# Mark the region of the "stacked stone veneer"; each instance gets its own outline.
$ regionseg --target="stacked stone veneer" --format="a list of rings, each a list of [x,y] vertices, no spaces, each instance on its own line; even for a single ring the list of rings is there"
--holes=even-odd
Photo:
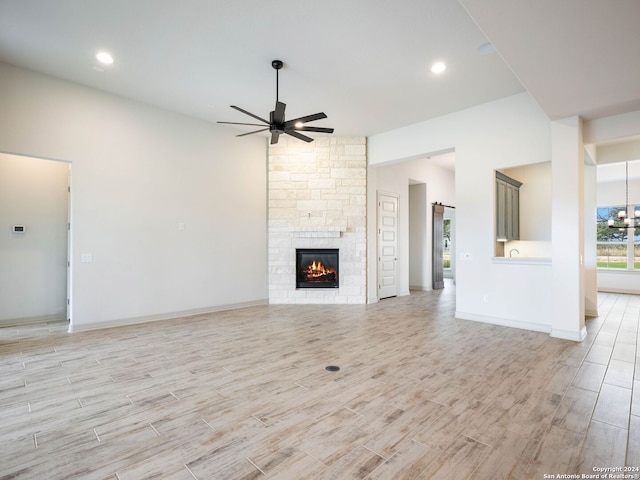
[[[323,304],[366,303],[366,174],[367,170],[366,147],[366,137],[319,137],[309,144],[283,134],[277,144],[269,147],[268,176],[268,238],[269,242],[268,255],[269,303],[292,304],[314,303]],[[339,248],[339,288],[296,289],[295,268],[297,248]]]

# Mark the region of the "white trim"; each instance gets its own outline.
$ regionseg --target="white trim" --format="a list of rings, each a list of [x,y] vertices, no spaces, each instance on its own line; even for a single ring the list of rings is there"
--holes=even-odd
[[[409,288],[410,291],[414,290],[417,291],[430,291],[433,289],[427,286],[418,286],[410,285]]]
[[[472,313],[461,312],[456,310],[455,315],[455,319],[467,320],[497,325],[502,326],[546,333],[550,333],[552,329],[551,325],[533,323],[507,319],[474,314]]]
[[[601,273],[621,274],[625,274],[636,275],[640,274],[640,269],[632,269],[626,268],[624,269],[620,268],[598,267],[597,266],[597,271]]]
[[[129,318],[111,320],[107,321],[84,324],[69,324],[68,333],[74,333],[93,330],[116,327],[173,319],[184,317],[238,309],[269,304],[267,298],[254,301],[223,305],[183,311]]]
[[[640,290],[634,289],[624,289],[611,287],[599,287],[597,292],[610,293],[629,294],[638,295],[640,294]]]
[[[530,323],[531,322],[523,322],[499,318],[473,314],[456,311],[455,316],[456,319],[468,320],[527,330],[532,331],[536,331],[544,333],[549,333],[551,337],[579,342],[583,341],[587,334],[586,327],[584,327],[578,332],[555,329],[550,325]]]
[[[597,290],[600,292],[606,292],[628,294],[640,294],[640,270],[613,269],[601,268],[597,268]]]
[[[532,265],[551,266],[552,264],[551,258],[535,257],[491,257],[494,264],[525,265]]]
[[[583,326],[579,332],[562,330],[557,329],[553,329],[550,335],[551,337],[580,342],[581,342],[586,338],[587,332],[586,327]]]
[[[64,313],[61,314],[19,318],[8,319],[0,320],[0,327],[18,326],[22,325],[44,323],[63,322],[67,321]]]

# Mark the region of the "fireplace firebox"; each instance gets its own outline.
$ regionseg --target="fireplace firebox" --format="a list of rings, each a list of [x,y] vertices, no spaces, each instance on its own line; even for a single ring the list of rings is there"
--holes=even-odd
[[[296,288],[339,288],[339,249],[296,249]]]

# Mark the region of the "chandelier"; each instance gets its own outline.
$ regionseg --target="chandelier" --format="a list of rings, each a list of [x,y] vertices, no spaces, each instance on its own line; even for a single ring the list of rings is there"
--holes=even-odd
[[[630,218],[626,215],[629,211],[628,190],[628,182],[629,178],[628,169],[628,162],[625,162],[626,166],[625,195],[625,210],[618,210],[617,216],[608,220],[608,224],[609,228],[616,228],[622,230],[631,228],[640,227],[640,223],[636,223],[640,220],[640,210],[634,210],[634,218]]]

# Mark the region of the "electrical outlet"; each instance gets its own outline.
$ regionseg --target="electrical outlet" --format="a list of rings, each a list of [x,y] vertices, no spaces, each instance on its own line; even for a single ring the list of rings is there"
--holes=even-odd
[[[483,301],[484,299],[484,303],[489,303],[489,296],[488,294],[484,294]]]

